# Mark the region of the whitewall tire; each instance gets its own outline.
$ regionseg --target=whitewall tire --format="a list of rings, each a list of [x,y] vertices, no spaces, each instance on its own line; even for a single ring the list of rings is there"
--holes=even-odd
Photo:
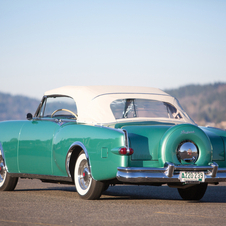
[[[79,155],[76,161],[74,172],[74,179],[75,185],[77,192],[82,199],[93,200],[93,199],[97,199],[101,196],[102,190],[103,192],[104,183],[97,181],[93,179],[91,174],[87,159],[85,154],[83,150]]]

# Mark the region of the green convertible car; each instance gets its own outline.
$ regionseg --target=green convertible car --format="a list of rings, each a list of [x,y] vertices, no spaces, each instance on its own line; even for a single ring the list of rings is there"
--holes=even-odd
[[[13,191],[19,178],[35,178],[47,182],[52,182],[74,184],[80,197],[84,199],[98,199],[109,185],[120,184],[151,185],[159,186],[166,184],[171,187],[177,188],[181,197],[186,200],[200,200],[205,193],[208,184],[215,184],[226,181],[226,161],[225,157],[226,145],[226,131],[215,128],[205,127],[198,127],[182,108],[176,99],[159,89],[144,87],[105,86],[68,86],[46,92],[34,115],[28,112],[26,121],[5,121],[0,123],[0,191]]]

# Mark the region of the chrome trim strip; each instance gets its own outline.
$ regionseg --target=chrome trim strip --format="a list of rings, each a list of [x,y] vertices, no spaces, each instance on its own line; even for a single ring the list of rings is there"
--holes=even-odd
[[[129,150],[129,141],[128,132],[125,130],[123,130],[125,137],[125,145]]]
[[[12,177],[28,178],[31,179],[38,179],[49,180],[58,181],[73,182],[72,180],[73,179],[69,177],[57,176],[45,175],[33,174],[17,173],[7,173]]]
[[[39,117],[39,118],[37,117],[35,117],[31,120],[38,121],[48,121],[53,122],[59,125],[60,126],[64,125],[66,123],[71,123],[69,122],[77,123],[77,119],[66,119],[50,118],[43,118]]]
[[[122,133],[124,133],[122,129],[109,127],[108,124],[109,123],[103,123],[107,125],[105,127],[103,124],[99,124],[93,125],[96,127],[103,128],[115,131]]]
[[[218,182],[226,181],[226,168],[218,168],[218,164],[217,163],[213,163],[208,166],[199,166],[183,165],[179,166],[175,165],[172,163],[166,163],[164,167],[165,168],[160,168],[138,167],[118,167],[117,176],[116,176],[119,181],[127,183],[144,183],[159,182],[161,183],[180,182],[179,175],[179,171],[204,171],[205,175],[205,182],[213,183]]]
[[[84,144],[78,141],[76,142],[74,142],[70,147],[67,154],[65,162],[65,165],[68,176],[71,177],[70,170],[69,171],[69,166],[71,155],[73,151],[73,147],[78,146],[82,148],[85,153],[87,160],[90,172],[91,172],[91,166],[90,164],[88,152]]]
[[[58,123],[62,122],[66,123],[67,122],[76,122],[76,119],[62,119],[54,118],[40,117],[34,117],[33,120],[42,121],[52,121],[57,123],[60,122]]]
[[[73,150],[71,150],[73,149],[69,150],[67,154],[66,159],[65,165],[68,176],[71,177],[70,171],[69,168],[70,161],[71,155]]]

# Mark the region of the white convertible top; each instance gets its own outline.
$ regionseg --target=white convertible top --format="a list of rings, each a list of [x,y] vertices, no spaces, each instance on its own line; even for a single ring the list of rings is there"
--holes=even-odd
[[[110,105],[114,100],[121,99],[135,98],[144,99],[149,99],[162,101],[167,102],[173,105],[182,113],[183,117],[183,122],[194,123],[187,115],[180,106],[177,100],[168,94],[161,90],[156,88],[145,87],[127,86],[65,86],[60,88],[55,89],[45,92],[45,96],[56,95],[64,95],[72,97],[76,103],[78,112],[78,121],[86,123],[99,124],[112,123],[116,121],[129,120],[125,119],[116,120],[111,110]],[[147,118],[143,119],[147,120]]]

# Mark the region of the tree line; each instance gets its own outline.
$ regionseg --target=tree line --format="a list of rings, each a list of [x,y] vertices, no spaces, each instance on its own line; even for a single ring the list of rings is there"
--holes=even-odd
[[[218,83],[202,85],[197,85],[193,84],[180,87],[176,89],[169,89],[164,91],[177,98],[184,109],[190,116],[191,118],[199,124],[206,124],[210,122],[215,123],[219,123],[226,120],[226,83]],[[7,120],[17,120],[26,119],[26,114],[29,112],[33,114],[36,110],[40,101],[36,99],[18,95],[13,96],[13,95],[0,92],[0,121]]]

